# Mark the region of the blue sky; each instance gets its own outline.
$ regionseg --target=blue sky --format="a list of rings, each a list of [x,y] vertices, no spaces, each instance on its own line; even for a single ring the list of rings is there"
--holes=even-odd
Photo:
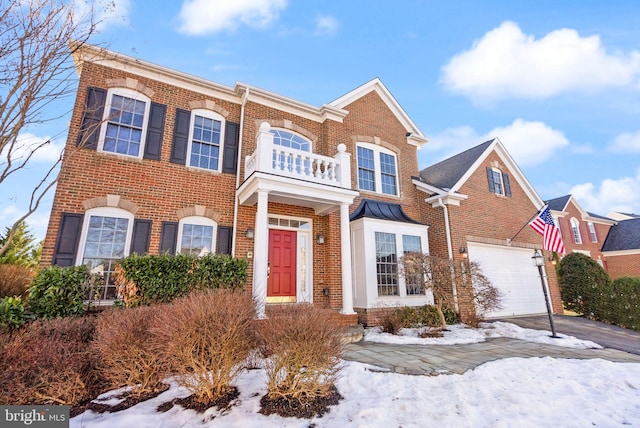
[[[499,137],[543,200],[572,193],[586,210],[604,215],[611,211],[640,212],[640,3],[629,1],[416,1],[221,0],[149,1],[115,0],[116,7],[93,42],[105,45],[108,49],[231,86],[238,80],[316,106],[329,102],[378,76],[430,141],[419,152],[420,169],[493,137]],[[54,135],[54,141],[25,172],[0,187],[0,226],[3,230],[25,207],[33,182],[65,143],[68,117],[45,128],[30,128],[26,137],[36,140]],[[37,237],[43,238],[54,193],[28,222]],[[70,109],[74,100],[66,99],[57,108]]]

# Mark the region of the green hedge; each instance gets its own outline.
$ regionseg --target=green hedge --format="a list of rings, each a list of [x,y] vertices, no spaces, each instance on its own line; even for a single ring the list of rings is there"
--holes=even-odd
[[[27,301],[28,309],[38,318],[51,318],[82,315],[87,309],[85,298],[91,283],[89,269],[85,266],[66,267],[52,266],[40,271],[32,280]]]
[[[562,259],[558,269],[558,279],[560,287],[561,295],[565,308],[584,315],[593,318],[601,305],[603,297],[601,293],[611,286],[611,281],[607,273],[596,261],[585,255],[580,253],[571,253]]]
[[[418,307],[402,307],[395,310],[395,315],[399,323],[400,327],[407,328],[416,328],[426,326],[436,327],[440,326],[440,319],[435,306],[431,305],[426,305]],[[448,325],[457,323],[457,315],[455,311],[443,307],[446,322]]]
[[[247,261],[220,254],[210,254],[200,257],[185,254],[171,255],[167,254],[155,255],[140,255],[134,254],[121,260],[118,266],[116,275],[124,301],[127,306],[147,305],[157,303],[170,302],[176,298],[187,294],[194,289],[214,289],[218,288],[233,289],[242,289],[246,283],[247,273]]]
[[[640,331],[640,278],[636,277],[622,277],[617,279],[608,287],[602,293],[602,299],[596,310],[596,318],[622,327]]]
[[[14,297],[7,297],[0,299],[0,331],[6,331],[10,333],[25,323],[25,309],[20,296]]]

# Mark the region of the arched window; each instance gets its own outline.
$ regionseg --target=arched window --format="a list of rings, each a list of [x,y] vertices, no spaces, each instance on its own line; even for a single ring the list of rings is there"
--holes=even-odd
[[[141,158],[144,151],[145,138],[150,106],[150,99],[143,94],[124,88],[111,88],[108,92],[98,148],[99,151],[108,152],[132,157]]]
[[[309,152],[311,151],[311,142],[305,138],[298,135],[290,132],[286,130],[278,129],[271,129],[270,131],[274,136],[274,144],[299,150]]]
[[[217,225],[215,221],[205,217],[197,216],[189,216],[181,219],[179,223],[179,229],[176,252],[200,256],[215,252]]]
[[[579,226],[579,222],[576,218],[572,218],[570,221],[573,239],[575,244],[582,244],[582,241]]]

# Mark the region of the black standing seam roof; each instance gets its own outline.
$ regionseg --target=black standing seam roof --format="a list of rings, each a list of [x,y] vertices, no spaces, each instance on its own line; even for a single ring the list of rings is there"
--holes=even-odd
[[[413,219],[407,215],[399,204],[379,201],[368,199],[362,199],[359,205],[350,217],[350,222],[362,218],[374,218],[376,219],[415,224],[424,225],[424,224]]]
[[[640,218],[633,218],[635,219],[624,220],[611,227],[603,244],[602,251],[611,251],[634,250],[640,249]]]
[[[481,144],[426,168],[420,171],[420,178],[426,183],[441,189],[451,189],[462,177],[485,151],[494,140],[494,138]]]

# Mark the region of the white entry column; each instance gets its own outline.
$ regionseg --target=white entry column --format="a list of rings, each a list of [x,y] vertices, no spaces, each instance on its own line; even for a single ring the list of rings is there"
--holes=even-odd
[[[266,317],[267,276],[268,256],[268,191],[264,190],[257,190],[258,196],[256,218],[255,222],[254,249],[253,283],[252,294],[257,306],[257,316],[261,319]]]
[[[351,260],[351,246],[350,233],[349,210],[349,203],[340,203],[340,226],[341,248],[342,282],[342,314],[354,314],[353,305],[352,265]]]

